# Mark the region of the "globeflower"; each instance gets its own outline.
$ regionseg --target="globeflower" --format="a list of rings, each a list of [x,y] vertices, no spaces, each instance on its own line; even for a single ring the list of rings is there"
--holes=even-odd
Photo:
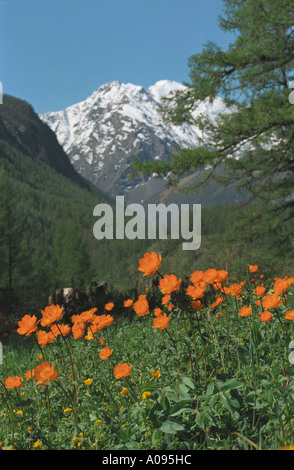
[[[43,386],[48,385],[49,381],[53,382],[59,375],[59,372],[55,369],[54,364],[52,361],[51,366],[48,362],[44,361],[42,363],[37,365],[35,369],[35,380],[37,381],[37,385],[41,385]]]
[[[133,305],[133,301],[132,299],[128,299],[124,301],[124,307],[131,307]]]
[[[294,311],[292,311],[288,310],[290,311],[286,312],[285,317],[287,320],[294,320]]]
[[[123,363],[114,367],[113,371],[116,378],[116,379],[120,379],[120,378],[129,376],[132,373],[131,368],[133,366],[129,366],[127,363]]]
[[[203,274],[203,280],[209,284],[213,284],[212,283],[217,281],[217,270],[212,268],[213,269],[207,269]]]
[[[254,294],[260,297],[263,297],[264,296],[266,292],[266,288],[262,286],[257,286],[255,289]]]
[[[157,379],[160,378],[161,374],[157,369],[153,369],[151,373],[153,377]]]
[[[105,359],[111,356],[113,352],[113,349],[108,348],[110,347],[106,347],[104,348],[99,352],[99,356],[101,359]]]
[[[175,291],[177,291],[180,287],[181,283],[181,279],[178,279],[174,274],[168,275],[167,274],[160,280],[159,285],[159,287],[162,293],[165,294],[170,294]]]
[[[145,253],[143,258],[139,259],[139,266],[138,270],[144,273],[143,276],[147,276],[154,275],[161,265],[162,259],[161,255],[154,252],[150,252],[152,253]]]
[[[84,333],[85,328],[85,324],[83,323],[74,323],[74,325],[72,327],[72,333],[75,339],[77,339],[82,338],[82,337]]]
[[[186,295],[190,296],[193,300],[199,299],[203,297],[204,297],[204,289],[200,287],[196,287],[191,285],[186,289]]]
[[[266,295],[262,303],[263,307],[266,309],[272,309],[276,308],[282,304],[281,300],[279,295],[275,293],[271,294]]]
[[[113,321],[114,323],[114,318],[112,315],[108,314],[104,314],[96,316],[93,320],[92,323],[92,324],[97,326],[98,328],[98,330],[102,330],[104,327],[112,325]]]
[[[162,330],[168,327],[169,326],[170,318],[164,313],[159,313],[159,311],[156,315],[156,318],[153,319],[153,327],[151,328],[157,328]]]
[[[18,333],[27,337],[31,335],[33,332],[37,330],[37,323],[38,325],[37,319],[35,315],[31,316],[29,315],[25,315],[18,323],[19,328],[17,330]]]
[[[141,294],[140,296],[139,294],[138,300],[134,303],[133,308],[137,315],[142,316],[149,314],[149,304],[148,302],[145,294]]]
[[[240,316],[244,317],[248,317],[252,312],[252,308],[247,306],[243,306],[243,307],[239,309],[239,312]]]
[[[249,268],[249,272],[253,273],[258,271],[259,266],[257,265],[249,265],[248,270]]]
[[[58,305],[51,305],[46,307],[45,306],[45,310],[41,310],[42,315],[41,324],[44,327],[48,327],[52,325],[55,321],[57,321],[62,318],[63,314],[63,308]]]
[[[16,388],[20,388],[24,386],[23,382],[23,378],[19,376],[14,376],[12,377],[10,376],[6,378],[5,383],[5,387],[11,389]]]
[[[42,346],[43,347],[50,343],[51,343],[54,341],[55,337],[54,333],[50,331],[51,332],[47,332],[43,330],[39,330],[38,332],[37,330],[37,338],[38,344]]]
[[[112,302],[108,302],[110,303],[106,303],[104,307],[106,309],[104,310],[111,311],[114,307],[114,303]]]
[[[263,322],[268,322],[272,320],[273,314],[270,312],[266,310],[260,313],[260,321]]]

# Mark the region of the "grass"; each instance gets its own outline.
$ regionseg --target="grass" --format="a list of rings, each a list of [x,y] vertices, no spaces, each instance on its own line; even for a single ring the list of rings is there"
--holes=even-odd
[[[289,362],[289,343],[293,339],[294,279],[290,278],[264,280],[262,274],[254,266],[246,279],[236,281],[228,276],[219,283],[216,277],[220,271],[206,270],[193,284],[190,275],[174,284],[170,278],[165,278],[171,297],[167,305],[162,304],[163,294],[160,288],[140,294],[147,297],[131,299],[137,304],[125,307],[120,299],[113,298],[114,307],[111,311],[79,312],[72,322],[88,318],[81,338],[75,338],[72,332],[58,336],[44,346],[38,343],[37,330],[23,337],[16,331],[3,340],[3,363],[0,367],[0,444],[2,449],[13,449],[174,450],[268,450],[293,446],[294,365]],[[58,373],[57,377],[51,372],[37,378],[37,365],[49,363]],[[114,375],[114,367],[125,363],[130,369],[119,378]],[[8,387],[7,377],[20,377],[18,386]],[[109,322],[95,329],[96,318],[107,318]],[[187,293],[188,286],[197,287],[194,301]],[[102,360],[98,352],[109,346],[109,356]],[[256,286],[265,286],[263,296],[256,295]],[[36,328],[50,333],[50,327],[38,323]],[[27,380],[24,373],[34,370],[36,375]],[[264,310],[268,312],[267,321],[261,321]],[[62,325],[63,317],[51,324]],[[43,320],[42,311],[37,320]],[[278,306],[274,303],[278,295]],[[139,316],[137,306],[141,307]]]

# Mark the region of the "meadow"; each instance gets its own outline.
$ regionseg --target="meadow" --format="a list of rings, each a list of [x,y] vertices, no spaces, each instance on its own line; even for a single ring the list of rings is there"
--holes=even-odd
[[[227,271],[211,268],[204,271],[197,270],[180,279],[176,274],[162,272],[162,259],[160,254],[151,251],[138,260],[137,275],[150,280],[156,273],[159,277],[159,286],[145,290],[132,299],[122,292],[119,298],[115,296],[101,308],[78,312],[69,319],[60,305],[46,306],[36,314],[26,314],[19,320],[8,337],[0,337],[3,344],[3,362],[0,367],[0,449],[37,450],[75,450],[264,450],[291,449],[294,445],[294,359],[289,346],[294,339],[294,278],[285,276],[272,279],[264,276],[257,265],[248,265],[246,279],[233,279]]]

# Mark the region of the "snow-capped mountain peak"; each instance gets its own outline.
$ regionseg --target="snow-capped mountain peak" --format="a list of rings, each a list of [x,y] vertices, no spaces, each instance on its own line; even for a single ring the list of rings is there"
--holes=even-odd
[[[142,159],[167,159],[173,151],[179,147],[196,147],[200,133],[199,129],[191,125],[175,126],[165,123],[158,111],[162,97],[176,90],[183,90],[185,86],[177,82],[166,80],[160,80],[146,90],[141,86],[115,81],[104,84],[92,93],[88,98],[61,111],[47,113],[39,117],[55,132],[59,142],[64,148],[76,170],[102,189],[114,195],[128,193],[136,187],[141,181],[138,177],[130,182],[126,168],[135,155]],[[220,102],[212,105],[203,104],[203,111],[208,112],[212,115],[219,112]]]

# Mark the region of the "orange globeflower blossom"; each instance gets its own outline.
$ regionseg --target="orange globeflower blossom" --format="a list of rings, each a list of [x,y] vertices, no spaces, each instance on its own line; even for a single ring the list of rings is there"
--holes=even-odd
[[[204,289],[200,287],[196,287],[191,285],[186,289],[186,295],[190,296],[193,300],[199,299],[203,297],[204,297]]]
[[[282,304],[281,300],[279,295],[275,293],[271,294],[266,295],[262,303],[263,307],[266,309],[272,309],[276,308]]]
[[[169,326],[170,318],[164,313],[157,312],[157,313],[154,312],[156,316],[157,317],[153,319],[153,327],[151,328],[157,328],[161,330],[162,330],[168,327]]]
[[[168,295],[164,295],[161,300],[162,305],[163,305],[167,306],[169,302],[171,299],[171,295],[170,295],[166,294]]]
[[[266,292],[266,288],[262,286],[257,286],[255,289],[254,294],[260,297],[263,297],[264,296]]]
[[[294,311],[292,311],[288,310],[290,311],[286,312],[285,317],[287,320],[294,320]]]
[[[197,270],[190,275],[190,279],[193,285],[200,283],[199,282],[203,281],[203,271]]]
[[[33,368],[32,370],[28,370],[25,374],[25,377],[27,381],[31,380],[32,378],[33,376],[34,378],[35,372]]]
[[[249,265],[248,270],[249,268],[249,272],[253,273],[258,271],[259,266],[257,265]]]
[[[124,307],[131,307],[133,305],[133,301],[132,299],[128,299],[124,301]]]
[[[283,278],[277,278],[275,281],[273,288],[274,292],[277,294],[284,294],[286,291],[294,281],[294,279],[292,278],[287,278],[281,279]]]
[[[50,343],[51,343],[54,341],[55,337],[54,333],[52,331],[48,332],[47,332],[43,330],[39,330],[36,334],[37,334],[37,338],[38,344],[42,346],[43,347]]]
[[[10,376],[6,378],[5,383],[5,387],[11,389],[16,388],[20,388],[24,386],[23,382],[23,378],[19,376],[16,376],[12,377]]]
[[[99,356],[101,359],[105,359],[111,356],[113,352],[113,349],[108,348],[110,347],[106,347],[104,348],[99,352]]]
[[[161,255],[154,252],[150,252],[152,253],[145,253],[143,258],[139,259],[139,266],[138,270],[144,273],[142,277],[147,276],[154,275],[161,265],[162,259]]]
[[[102,330],[104,327],[112,325],[114,321],[114,317],[112,315],[108,314],[101,314],[103,315],[98,315],[94,318],[92,323],[95,327],[95,324],[98,328],[98,330]]]
[[[174,274],[168,275],[167,274],[160,280],[159,285],[159,287],[162,293],[165,294],[170,294],[175,291],[177,291],[180,287],[181,283],[181,279],[178,279]]]
[[[99,340],[100,345],[104,345],[105,343],[105,338],[103,335]]]
[[[25,315],[18,323],[19,328],[17,330],[18,333],[27,337],[32,333],[37,330],[37,323],[38,325],[37,319],[35,315],[31,316],[29,315]]]
[[[136,302],[134,303],[133,308],[137,315],[142,316],[149,314],[149,305],[145,294],[141,294]]]
[[[51,331],[54,335],[56,337],[60,335],[61,335],[64,337],[70,333],[71,329],[71,327],[67,324],[53,324],[50,328]]]
[[[41,385],[43,386],[47,385],[49,381],[53,382],[59,375],[59,372],[55,369],[54,364],[52,361],[51,366],[48,362],[44,361],[43,362],[37,365],[35,369],[35,380],[37,381],[37,385]]]
[[[122,363],[124,364],[120,364],[114,367],[113,371],[116,378],[119,379],[123,377],[126,377],[132,374],[131,367],[133,366],[130,366],[126,363]]]
[[[225,270],[217,270],[217,273],[215,282],[220,283],[224,282],[227,278],[228,276],[228,272]]]
[[[217,270],[215,269],[207,269],[203,274],[203,280],[209,284],[211,284],[217,280]]]
[[[191,308],[193,311],[197,311],[201,310],[204,306],[201,302],[200,300],[193,300],[195,301],[191,301]]]
[[[248,317],[251,313],[252,315],[252,308],[247,306],[243,306],[243,307],[239,309],[239,312],[240,316],[244,317]]]
[[[260,321],[263,322],[268,322],[272,320],[273,314],[270,312],[266,310],[260,313]]]
[[[104,307],[106,309],[104,310],[111,311],[114,307],[114,303],[112,302],[108,302],[110,303],[106,303]]]
[[[51,305],[46,307],[45,306],[45,310],[41,310],[42,315],[41,324],[44,327],[48,327],[52,325],[55,321],[57,321],[62,318],[63,314],[63,308],[58,305]]]
[[[216,307],[224,302],[224,298],[220,296],[215,298],[217,299],[211,304],[210,309],[212,309]]]
[[[91,322],[93,320],[95,312],[97,311],[97,309],[96,307],[89,310],[82,312],[79,316],[79,321],[84,322],[82,323]]]
[[[82,337],[84,333],[85,328],[85,324],[83,323],[75,323],[72,327],[72,333],[75,339],[77,339],[82,338]]]
[[[228,295],[230,295],[238,297],[242,292],[242,285],[237,283],[233,283],[228,287],[224,287],[224,292]]]

